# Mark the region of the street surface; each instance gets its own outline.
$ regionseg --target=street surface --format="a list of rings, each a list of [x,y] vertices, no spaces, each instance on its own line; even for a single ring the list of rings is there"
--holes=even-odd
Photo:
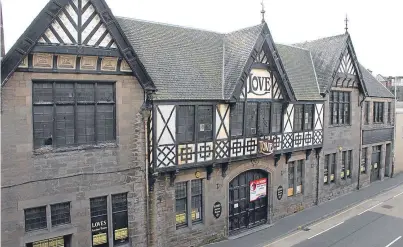
[[[345,247],[403,247],[403,184],[393,189],[370,199],[364,201],[359,204],[336,215],[298,231],[274,242],[262,246],[269,247]]]

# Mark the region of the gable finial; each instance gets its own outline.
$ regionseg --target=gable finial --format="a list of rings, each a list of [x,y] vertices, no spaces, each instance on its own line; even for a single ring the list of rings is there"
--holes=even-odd
[[[265,11],[264,4],[263,0],[261,1],[262,11],[261,9],[262,18],[262,23],[265,23]]]
[[[349,22],[348,17],[346,13],[345,24],[345,32],[348,33],[348,20]]]

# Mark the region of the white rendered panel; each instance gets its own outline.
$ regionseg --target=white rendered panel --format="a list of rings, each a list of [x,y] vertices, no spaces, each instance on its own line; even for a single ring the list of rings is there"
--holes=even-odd
[[[112,36],[108,33],[104,38],[100,44],[98,45],[101,47],[107,47],[107,46],[112,39]]]
[[[102,24],[98,29],[91,39],[89,40],[88,45],[93,45],[91,46],[95,45],[95,43],[99,40],[106,30],[106,28],[104,24]]]
[[[50,29],[46,29],[48,30],[45,32],[46,37],[50,40],[50,42],[54,44],[58,44],[59,42],[53,33]]]
[[[95,11],[95,9],[91,4],[91,7],[90,5],[82,15],[82,24],[84,24],[88,19]]]
[[[293,130],[294,113],[294,109],[293,104],[289,104],[287,108],[286,113],[283,117],[284,117],[283,124],[284,122],[284,131],[285,133],[290,132],[294,131]]]
[[[62,12],[59,16],[60,19],[65,26],[69,32],[77,42],[78,39],[78,35],[77,31],[72,24],[65,14]]]
[[[314,124],[315,122],[315,130],[319,130],[323,129],[323,114],[324,116],[323,109],[323,104],[316,104],[315,107]]]
[[[227,133],[228,132],[229,132],[229,121],[230,112],[229,105],[227,104],[220,104],[217,106],[216,115],[216,128],[217,134],[216,132],[217,139],[227,139],[228,137]],[[222,117],[224,121],[222,126],[221,123],[222,123],[221,119]],[[228,109],[227,115],[225,116],[225,114]],[[228,131],[227,132],[224,130],[226,129]]]
[[[158,145],[169,144],[173,144],[175,140],[174,140],[169,132],[169,129],[175,139],[176,129],[176,115],[175,106],[173,105],[160,105],[156,107],[158,107],[160,111],[161,112],[157,111],[156,127],[157,141],[159,138],[159,142]],[[170,119],[168,118],[171,114],[172,111],[172,115]],[[167,124],[167,128],[163,128],[166,126]],[[166,121],[168,122],[164,122],[164,120]]]
[[[78,16],[77,14],[71,5],[67,5],[65,9],[75,22],[75,24],[78,24]]]
[[[52,24],[52,26],[57,33],[63,41],[64,44],[71,44],[73,43],[67,35],[60,25],[57,21],[54,21]]]

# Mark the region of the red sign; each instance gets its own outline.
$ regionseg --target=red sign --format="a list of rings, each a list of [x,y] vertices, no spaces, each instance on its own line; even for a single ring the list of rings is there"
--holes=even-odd
[[[255,180],[254,180],[250,182],[250,202],[252,202],[260,198],[262,198],[266,196],[267,194],[267,178],[263,178]]]

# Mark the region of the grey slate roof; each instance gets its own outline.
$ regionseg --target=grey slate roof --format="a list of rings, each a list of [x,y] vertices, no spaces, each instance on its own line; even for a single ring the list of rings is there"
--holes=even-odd
[[[367,91],[369,97],[390,98],[394,98],[394,95],[381,83],[366,69],[360,64],[360,69],[362,73],[364,82],[366,87]]]
[[[278,51],[285,70],[292,87],[297,100],[324,100],[320,95],[318,83],[316,78],[316,74],[311,55],[310,51],[308,50],[293,46],[278,44],[276,46]]]
[[[230,98],[236,86],[238,80],[242,73],[248,59],[256,43],[258,37],[261,33],[264,26],[263,24],[252,27],[243,29],[233,32],[226,34],[224,38],[225,42],[224,43],[225,47],[224,52],[224,79],[225,83],[224,90],[224,95],[226,99]]]
[[[181,99],[222,99],[222,73],[223,35],[218,33],[149,22],[120,17],[116,17],[120,25],[133,47],[157,88],[156,99],[170,99],[174,100]]]
[[[295,46],[307,49],[311,52],[315,67],[317,75],[319,86],[321,93],[324,92],[328,84],[332,77],[333,72],[336,68],[341,53],[345,48],[348,35],[346,34],[336,36],[328,37],[308,42],[294,44]]]
[[[122,17],[116,17],[122,29],[157,88],[155,100],[228,100],[232,95],[255,45],[263,31],[266,24],[262,24],[225,34],[190,28],[138,20]],[[298,51],[283,54],[287,60],[285,65],[287,73],[289,70],[292,80],[293,90],[299,100],[321,100],[317,87],[309,52],[294,48]],[[303,65],[299,71],[295,64],[294,59]],[[302,67],[309,71],[303,71]]]

